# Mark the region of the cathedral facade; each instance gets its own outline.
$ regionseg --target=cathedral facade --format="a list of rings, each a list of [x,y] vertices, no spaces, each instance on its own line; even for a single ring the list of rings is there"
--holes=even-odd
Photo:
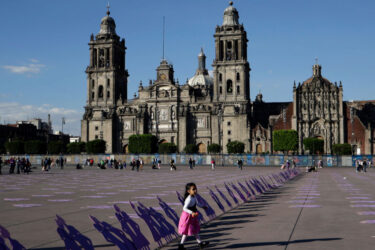
[[[272,131],[279,129],[295,129],[299,135],[299,153],[304,153],[302,141],[308,137],[319,137],[325,140],[325,153],[332,153],[332,144],[348,142],[363,150],[362,153],[374,153],[374,133],[375,116],[366,117],[365,126],[362,118],[354,110],[362,110],[364,106],[373,111],[372,106],[375,102],[354,102],[346,104],[343,100],[343,84],[332,83],[322,77],[321,66],[317,64],[313,66],[313,77],[293,87],[293,102],[275,103],[265,103],[260,93],[252,103],[250,99],[250,64],[247,57],[247,36],[244,26],[240,24],[238,11],[230,4],[224,11],[223,24],[215,28],[215,58],[213,64],[213,76],[209,75],[206,66],[206,57],[202,49],[198,56],[198,65],[195,75],[183,85],[175,80],[173,66],[163,59],[157,68],[156,78],[147,84],[140,82],[137,95],[131,100],[127,99],[128,75],[125,63],[126,48],[125,41],[116,34],[116,23],[109,13],[101,20],[100,31],[96,36],[92,35],[89,42],[90,52],[90,63],[86,70],[87,78],[87,100],[81,125],[82,141],[101,139],[106,140],[108,153],[126,153],[130,136],[134,134],[152,134],[158,137],[159,143],[168,142],[175,143],[178,147],[178,151],[182,152],[187,144],[197,144],[200,153],[206,153],[208,145],[213,143],[221,145],[224,153],[226,153],[226,144],[231,141],[242,141],[245,145],[245,152],[256,153],[272,152]],[[371,138],[363,139],[360,134],[365,134]],[[356,125],[358,131],[352,135]]]

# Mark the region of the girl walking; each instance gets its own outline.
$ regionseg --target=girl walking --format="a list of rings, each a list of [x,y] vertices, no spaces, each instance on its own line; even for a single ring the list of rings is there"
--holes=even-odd
[[[197,193],[197,188],[195,183],[187,183],[185,187],[184,204],[182,213],[180,218],[178,227],[178,231],[182,236],[181,241],[178,248],[180,250],[184,250],[184,243],[186,240],[187,236],[191,236],[194,235],[199,245],[200,249],[202,249],[210,243],[201,241],[199,234],[200,228],[199,222],[198,218],[197,205],[199,206],[198,202],[195,196]],[[205,209],[207,207],[202,207]]]

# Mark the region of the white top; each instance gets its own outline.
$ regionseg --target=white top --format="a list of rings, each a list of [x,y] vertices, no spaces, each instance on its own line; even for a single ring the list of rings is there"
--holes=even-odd
[[[195,205],[199,206],[199,204],[197,200],[194,196],[189,195],[185,200],[183,208],[183,212],[184,211],[190,214],[191,214],[194,212],[187,208],[192,207]]]

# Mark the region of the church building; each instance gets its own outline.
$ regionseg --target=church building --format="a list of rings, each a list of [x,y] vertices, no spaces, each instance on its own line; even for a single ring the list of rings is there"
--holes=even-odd
[[[368,113],[375,113],[375,101],[343,102],[343,83],[333,83],[323,77],[320,65],[314,64],[312,77],[301,83],[291,86],[293,93],[293,102],[273,103],[264,103],[262,94],[258,94],[254,101],[250,101],[250,65],[247,54],[247,34],[243,25],[239,23],[239,14],[231,1],[224,13],[222,25],[216,27],[214,37],[215,57],[212,64],[213,76],[209,75],[206,66],[206,57],[202,49],[198,55],[196,72],[186,83],[182,84],[175,80],[173,65],[163,58],[156,70],[156,77],[147,84],[139,83],[138,94],[128,101],[128,73],[125,62],[126,51],[125,40],[116,35],[116,25],[108,10],[106,16],[102,18],[99,33],[91,36],[89,44],[90,50],[90,63],[86,69],[87,79],[87,99],[81,127],[83,142],[101,138],[107,142],[107,153],[127,153],[129,137],[134,134],[154,134],[160,143],[167,142],[175,143],[178,147],[178,151],[182,152],[187,144],[197,144],[200,153],[206,153],[208,145],[213,143],[221,145],[224,154],[229,141],[242,141],[245,145],[245,152],[254,153],[272,153],[272,131],[280,129],[295,129],[299,136],[299,153],[304,153],[302,141],[308,137],[317,137],[323,139],[325,153],[332,154],[332,144],[351,142],[356,153],[373,155],[375,143],[375,116]]]

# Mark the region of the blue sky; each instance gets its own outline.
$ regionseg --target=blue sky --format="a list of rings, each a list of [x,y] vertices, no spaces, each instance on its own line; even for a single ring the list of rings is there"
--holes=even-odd
[[[251,66],[251,99],[261,90],[265,101],[292,101],[292,89],[294,80],[302,82],[312,75],[311,68],[317,57],[322,67],[323,75],[331,81],[343,81],[345,100],[365,100],[374,99],[375,85],[373,73],[375,66],[375,19],[374,15],[375,1],[369,0],[316,0],[312,1],[290,0],[236,0],[233,5],[239,10],[240,19],[248,33],[248,56]],[[77,1],[57,0],[16,0],[2,2],[0,10],[0,20],[2,27],[0,38],[0,123],[36,117],[46,119],[47,113],[51,113],[55,130],[61,130],[61,117],[66,117],[65,131],[76,135],[80,134],[80,121],[86,100],[86,76],[84,71],[89,62],[88,42],[91,33],[98,34],[101,17],[105,16],[107,0],[81,0]],[[210,71],[214,53],[214,41],[213,37],[215,26],[222,23],[223,10],[229,5],[227,0],[191,0],[187,1],[165,0],[111,0],[111,15],[116,21],[118,35],[125,38],[127,47],[126,66],[130,73],[128,89],[130,99],[136,90],[140,80],[147,82],[156,76],[155,70],[159,63],[162,55],[162,17],[166,16],[166,58],[174,64],[175,76],[182,83],[195,72],[199,50],[203,47],[207,56],[207,64]]]

